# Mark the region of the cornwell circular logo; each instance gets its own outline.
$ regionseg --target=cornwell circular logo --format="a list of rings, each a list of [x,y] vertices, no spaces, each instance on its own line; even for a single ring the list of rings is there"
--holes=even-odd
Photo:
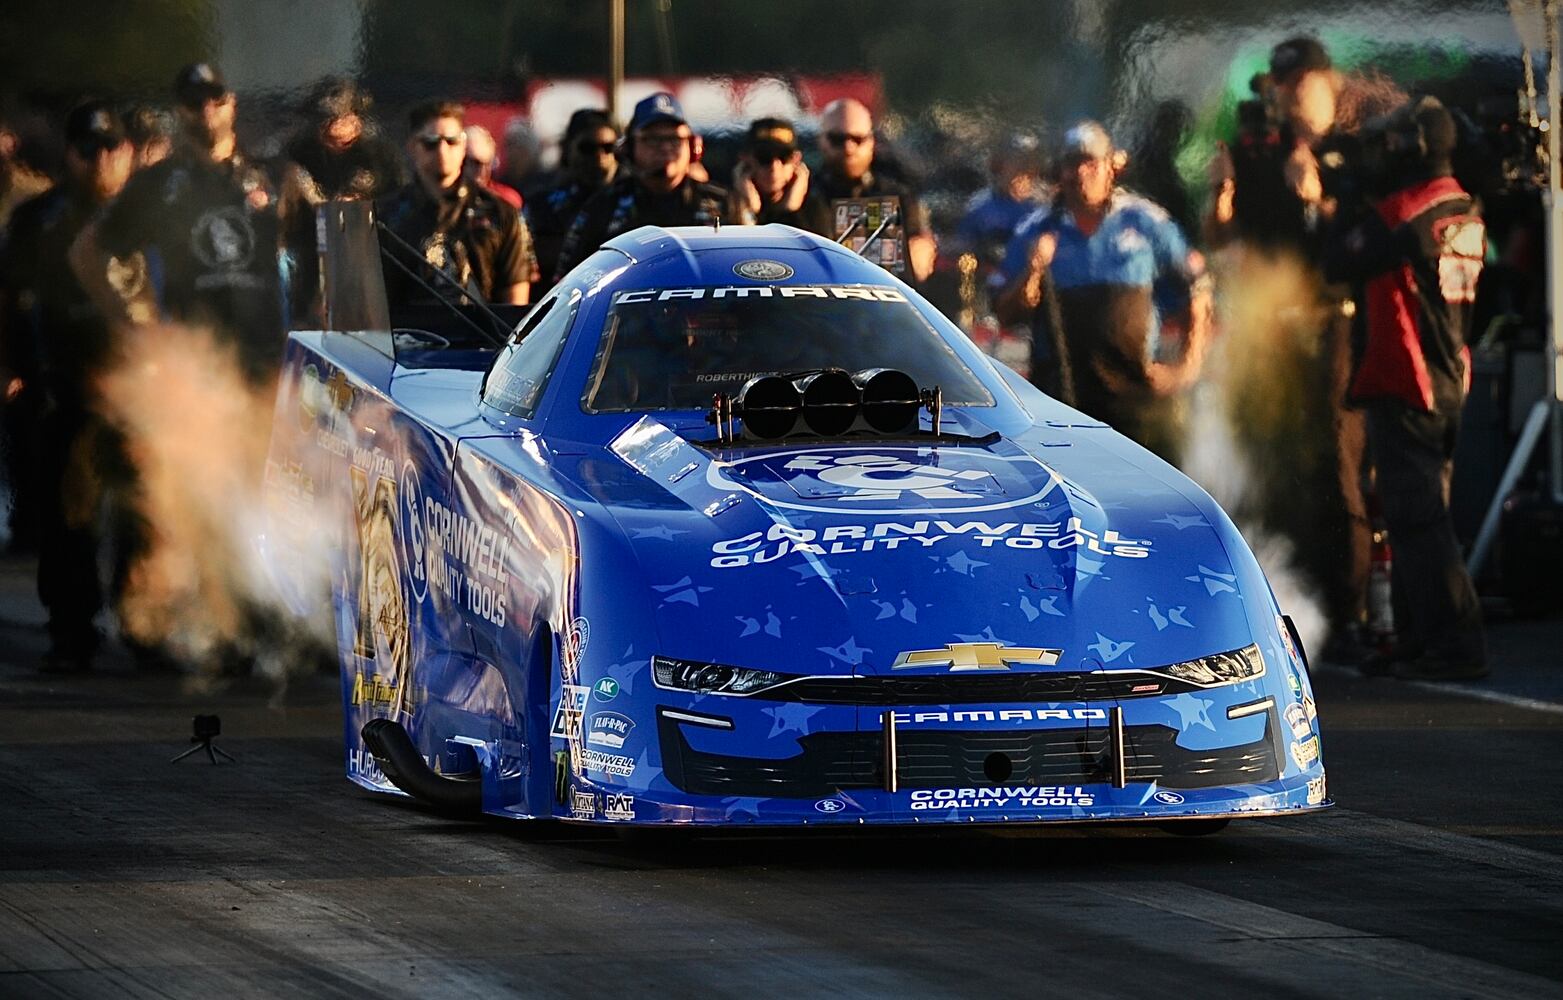
[[[421,603],[427,594],[428,582],[425,537],[421,513],[424,505],[420,479],[415,464],[409,459],[404,462],[401,477],[403,538],[410,585],[416,601]]]
[[[739,488],[773,506],[803,511],[878,515],[971,513],[1023,506],[1042,499],[1061,485],[1057,475],[1030,456],[1003,457],[972,449],[946,448],[864,448],[801,449],[712,464],[707,471],[709,484],[720,489]]]
[[[741,262],[732,269],[740,276],[759,281],[781,281],[792,277],[795,272],[792,267],[777,261],[761,259],[754,259]]]

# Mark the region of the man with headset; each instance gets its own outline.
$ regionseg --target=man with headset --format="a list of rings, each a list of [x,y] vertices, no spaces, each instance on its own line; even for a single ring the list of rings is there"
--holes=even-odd
[[[727,194],[722,188],[693,179],[690,167],[700,156],[701,142],[689,127],[677,98],[661,91],[636,104],[624,141],[624,169],[612,183],[586,201],[565,236],[554,274],[556,282],[613,236],[646,225],[669,226],[707,225],[721,217]]]

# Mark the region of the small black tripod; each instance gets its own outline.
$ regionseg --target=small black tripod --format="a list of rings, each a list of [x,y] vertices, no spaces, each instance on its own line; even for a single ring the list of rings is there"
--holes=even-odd
[[[196,715],[193,719],[193,733],[190,739],[192,746],[171,758],[171,763],[176,763],[193,754],[204,749],[211,763],[218,764],[218,755],[231,762],[237,762],[235,757],[213,744],[213,740],[221,731],[220,717],[216,715]]]

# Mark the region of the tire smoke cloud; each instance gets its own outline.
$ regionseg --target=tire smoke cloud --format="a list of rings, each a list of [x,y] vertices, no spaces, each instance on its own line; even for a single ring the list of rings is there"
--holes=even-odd
[[[103,377],[101,387],[109,421],[120,430],[135,482],[121,501],[139,522],[140,542],[127,566],[119,608],[121,636],[134,645],[163,652],[203,677],[250,669],[283,685],[289,674],[308,669],[335,644],[329,602],[317,602],[311,615],[301,616],[284,601],[260,545],[302,555],[307,564],[288,568],[322,594],[329,594],[329,569],[322,547],[306,538],[276,538],[276,531],[303,533],[305,527],[267,516],[262,486],[273,417],[274,386],[250,382],[241,372],[234,355],[204,330],[174,324],[131,329],[124,362]],[[320,524],[331,524],[331,511],[320,510]]]
[[[1300,452],[1306,461],[1317,461],[1315,442],[1327,442],[1333,427],[1310,425],[1304,399],[1307,362],[1323,350],[1321,332],[1328,323],[1316,278],[1296,260],[1271,258],[1234,246],[1212,257],[1220,334],[1212,346],[1201,385],[1191,394],[1183,454],[1184,471],[1229,511],[1268,577],[1283,612],[1291,615],[1311,655],[1322,649],[1329,629],[1316,586],[1298,564],[1296,525],[1280,523],[1266,498],[1308,488],[1290,458]]]

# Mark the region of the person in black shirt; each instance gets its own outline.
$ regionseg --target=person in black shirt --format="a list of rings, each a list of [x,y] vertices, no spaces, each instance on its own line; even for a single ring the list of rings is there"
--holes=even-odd
[[[783,223],[828,237],[832,235],[829,208],[821,199],[809,199],[810,173],[802,158],[792,125],[779,118],[761,118],[754,121],[747,132],[739,161],[734,170],[732,194],[734,204],[733,217],[742,222],[758,224]]]
[[[430,292],[449,302],[454,293],[452,282],[474,300],[504,304],[527,304],[536,265],[529,232],[517,210],[480,185],[467,179],[463,169],[466,154],[465,111],[461,104],[447,101],[422,105],[410,112],[408,150],[416,171],[413,181],[379,204],[380,219],[396,238],[383,237],[388,252],[420,276],[428,288],[422,287],[392,262],[382,266],[390,308],[431,301]],[[450,281],[441,280],[434,272],[442,272]],[[420,255],[415,259],[408,245]]]
[[[828,104],[821,115],[820,148],[824,158],[823,166],[811,188],[811,197],[823,199],[827,207],[832,200],[872,197],[896,197],[899,201],[902,231],[906,234],[907,259],[915,282],[922,282],[932,273],[937,253],[936,243],[929,227],[926,210],[916,193],[907,186],[873,171],[876,143],[872,116],[867,107],[855,99],[843,98]]]
[[[66,119],[66,178],[61,184],[21,205],[11,219],[4,279],[6,352],[41,401],[38,593],[48,612],[51,647],[45,661],[45,670],[77,670],[88,666],[100,639],[92,622],[102,602],[97,563],[96,502],[112,440],[97,398],[95,378],[111,364],[110,328],[68,267],[68,252],[78,233],[125,186],[133,168],[134,150],[113,110],[103,102],[89,102],[74,109]]]
[[[572,114],[561,142],[561,182],[539,193],[527,201],[524,213],[532,230],[540,271],[545,281],[551,285],[564,239],[578,212],[587,200],[614,180],[619,166],[616,154],[620,135],[605,111],[584,108]],[[540,284],[533,292],[540,294],[547,289]]]
[[[72,264],[84,287],[110,320],[143,325],[162,319],[211,329],[220,344],[233,348],[242,371],[257,384],[272,378],[280,362],[285,334],[278,264],[278,223],[274,193],[264,172],[239,151],[234,129],[236,100],[215,67],[196,63],[180,71],[175,86],[181,135],[173,155],[135,174],[98,220],[85,226],[72,251]]]
[[[284,242],[294,265],[289,297],[293,320],[315,316],[318,296],[319,270],[315,228],[315,208],[329,200],[373,200],[389,194],[401,185],[401,167],[396,152],[366,117],[372,100],[351,81],[343,78],[327,78],[316,88],[301,110],[308,124],[287,144],[279,212],[283,221]]]
[[[625,174],[586,201],[565,237],[554,275],[556,282],[613,236],[645,225],[668,226],[708,225],[722,216],[727,195],[722,188],[694,180],[690,172],[701,142],[689,127],[678,101],[670,93],[658,92],[636,104],[625,142]]]

